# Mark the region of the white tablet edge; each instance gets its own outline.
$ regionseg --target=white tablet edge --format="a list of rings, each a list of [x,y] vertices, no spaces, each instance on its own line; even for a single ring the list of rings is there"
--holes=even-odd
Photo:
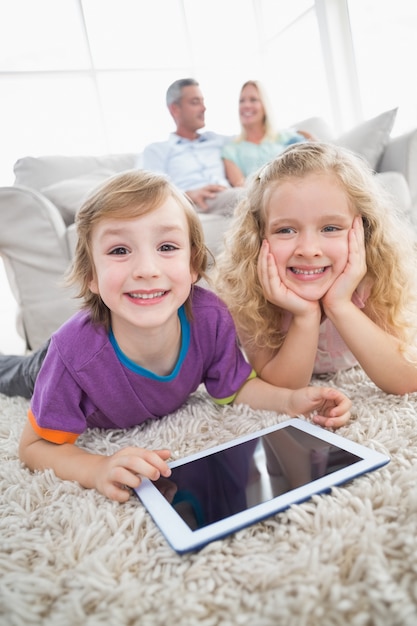
[[[262,436],[290,425],[349,452],[361,458],[362,460],[262,503],[196,530],[192,531],[151,481],[145,478],[135,491],[164,536],[173,549],[179,553],[183,553],[200,548],[207,544],[284,510],[293,504],[297,504],[310,498],[314,495],[329,491],[333,487],[387,464],[390,460],[388,456],[303,420],[298,418],[291,418],[279,424],[235,438],[224,443],[198,452],[168,463],[173,468],[195,459],[199,459],[219,451]]]

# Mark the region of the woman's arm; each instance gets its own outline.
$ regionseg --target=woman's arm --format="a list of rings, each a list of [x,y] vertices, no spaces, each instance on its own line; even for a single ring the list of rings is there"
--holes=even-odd
[[[60,479],[78,481],[83,487],[96,489],[101,493],[113,500],[123,502],[129,500],[130,494],[126,487],[134,488],[139,486],[142,477],[146,477],[152,480],[158,479],[160,475],[168,477],[171,471],[165,461],[169,458],[170,454],[168,450],[153,451],[132,447],[120,450],[111,456],[107,456],[91,453],[71,443],[56,444],[43,439],[36,433],[28,420],[25,426],[20,440],[19,453],[20,458],[31,470],[51,468]]]
[[[302,136],[308,141],[316,141],[316,138],[312,134],[307,131],[297,129],[297,131],[296,132]]]
[[[238,166],[232,161],[228,159],[223,159],[226,177],[232,187],[243,187],[245,184],[245,178],[242,172]]]

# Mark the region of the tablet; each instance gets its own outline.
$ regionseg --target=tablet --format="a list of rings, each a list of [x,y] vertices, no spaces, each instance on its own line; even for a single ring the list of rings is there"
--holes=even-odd
[[[135,491],[172,548],[179,553],[198,549],[209,543],[303,501],[316,494],[328,491],[333,487],[389,463],[389,457],[301,419],[293,418],[286,421],[169,463],[173,474],[168,478],[161,478],[155,482],[145,479]]]

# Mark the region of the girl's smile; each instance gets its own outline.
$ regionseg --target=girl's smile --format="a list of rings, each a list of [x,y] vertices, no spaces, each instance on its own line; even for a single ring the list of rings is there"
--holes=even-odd
[[[314,281],[322,277],[325,272],[329,269],[329,266],[325,267],[315,268],[309,268],[293,267],[289,268],[289,271],[296,275],[298,280],[303,281]]]

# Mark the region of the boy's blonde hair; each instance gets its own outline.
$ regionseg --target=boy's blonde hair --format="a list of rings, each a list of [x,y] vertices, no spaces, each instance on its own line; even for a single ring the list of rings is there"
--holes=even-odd
[[[198,279],[205,278],[209,252],[204,242],[204,236],[200,220],[191,204],[182,192],[181,192],[163,176],[143,170],[133,170],[114,176],[105,183],[83,204],[75,219],[78,238],[73,264],[68,279],[69,284],[77,284],[79,288],[78,297],[83,298],[83,308],[90,310],[93,322],[104,324],[106,328],[110,329],[110,311],[98,294],[92,293],[89,287],[95,271],[91,244],[92,232],[95,225],[104,219],[131,219],[143,216],[158,208],[169,196],[173,197],[185,212],[189,228],[190,246],[191,253],[190,266],[197,274]],[[187,316],[192,317],[190,296],[185,303]]]
[[[257,261],[265,231],[265,215],[271,190],[285,181],[302,178],[309,174],[333,174],[346,194],[354,213],[361,215],[364,223],[367,273],[373,284],[367,305],[373,320],[386,331],[400,339],[405,349],[407,345],[415,345],[417,306],[416,273],[416,247],[410,233],[412,229],[404,217],[397,213],[392,204],[392,200],[367,164],[359,157],[347,150],[333,145],[313,142],[297,144],[288,148],[279,156],[261,169],[252,177],[245,196],[236,207],[231,227],[225,239],[225,249],[218,259],[214,282],[218,293],[228,306],[235,321],[239,334],[255,346],[277,349],[282,345],[285,336],[281,329],[283,317],[285,312],[265,299],[257,271]]]

